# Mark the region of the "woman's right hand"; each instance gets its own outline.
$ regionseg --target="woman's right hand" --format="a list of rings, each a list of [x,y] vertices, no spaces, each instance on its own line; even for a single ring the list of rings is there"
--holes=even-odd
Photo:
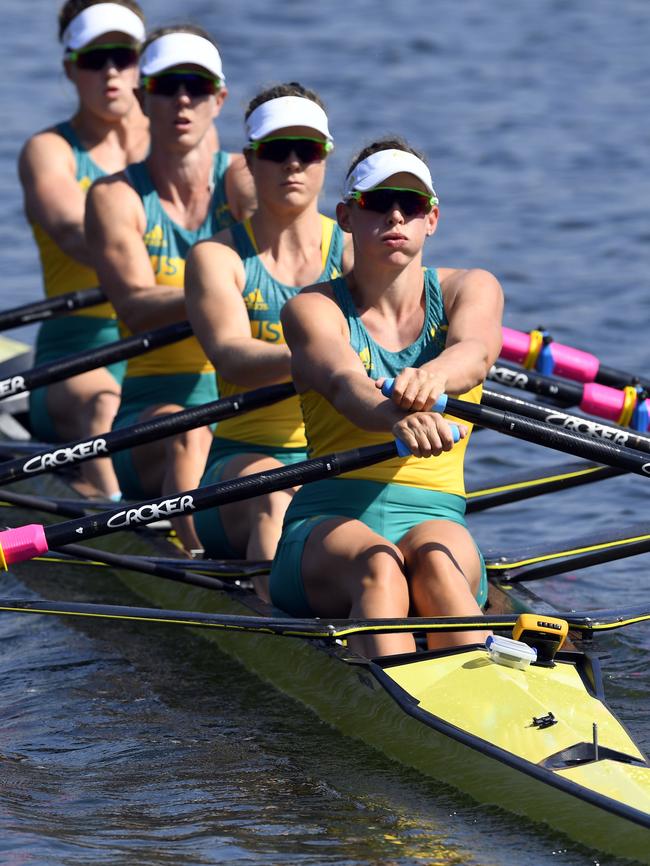
[[[424,412],[414,412],[407,415],[393,425],[392,431],[395,437],[401,440],[415,457],[425,457],[438,456],[444,451],[451,451],[454,442],[450,426],[446,419],[438,413]],[[462,425],[458,425],[461,440],[467,436],[467,428]]]

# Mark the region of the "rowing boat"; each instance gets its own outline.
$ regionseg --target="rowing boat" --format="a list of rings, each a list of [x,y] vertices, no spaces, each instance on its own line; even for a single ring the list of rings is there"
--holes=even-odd
[[[554,666],[531,665],[521,670],[493,662],[481,644],[441,653],[421,650],[411,655],[369,659],[356,655],[339,638],[304,639],[204,628],[200,633],[263,679],[303,703],[344,734],[359,739],[400,762],[466,792],[479,801],[496,805],[537,822],[544,822],[588,846],[650,863],[650,766],[626,730],[606,706],[598,662],[575,647],[556,654]],[[127,571],[118,572],[120,580],[137,595],[163,609],[268,617],[282,614],[259,600],[249,589],[246,567],[233,573],[241,578],[219,592]],[[492,614],[531,610],[548,620],[556,612],[525,588],[491,578],[488,612]],[[131,551],[178,555],[177,549],[149,530],[104,539],[106,546],[121,549],[128,537]],[[47,477],[47,492],[71,495],[58,479]],[[22,489],[39,487],[36,479],[17,486]]]

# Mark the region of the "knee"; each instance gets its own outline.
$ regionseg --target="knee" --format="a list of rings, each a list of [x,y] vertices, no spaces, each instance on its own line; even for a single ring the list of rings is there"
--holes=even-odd
[[[166,447],[169,454],[173,456],[183,456],[189,453],[194,454],[206,452],[209,448],[210,442],[209,432],[204,428],[198,428],[187,430],[168,439]]]
[[[408,610],[408,586],[401,562],[399,552],[395,549],[377,550],[368,556],[361,581],[361,590],[365,592],[369,591],[394,600],[404,608],[404,616]]]

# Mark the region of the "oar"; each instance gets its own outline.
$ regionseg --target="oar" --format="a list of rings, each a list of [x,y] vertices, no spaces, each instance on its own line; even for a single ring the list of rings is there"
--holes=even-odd
[[[488,379],[507,387],[530,392],[551,399],[555,404],[564,407],[577,406],[587,414],[603,418],[623,427],[632,427],[643,434],[648,430],[650,414],[650,400],[640,395],[634,387],[626,391],[595,383],[577,383],[554,377],[547,376],[506,363],[501,362],[492,366],[488,374]],[[650,441],[646,434],[645,439]]]
[[[9,329],[55,317],[76,310],[88,308],[105,302],[107,298],[99,287],[69,292],[52,298],[26,304],[4,311],[0,312],[0,331],[4,331]]]
[[[0,400],[69,378],[84,372],[134,357],[157,348],[177,342],[193,335],[189,322],[179,322],[158,329],[145,332],[108,344],[99,348],[83,352],[42,365],[33,368],[20,374],[0,380]]]
[[[316,640],[338,640],[361,634],[431,632],[502,630],[513,628],[517,621],[517,615],[384,619],[370,620],[348,619],[323,620],[206,613],[99,604],[13,599],[0,599],[0,612],[46,614],[126,621],[147,622],[217,629],[227,632],[265,634]],[[554,618],[564,619],[572,630],[589,634],[596,632],[609,631],[650,620],[650,610],[647,605],[623,610],[613,610],[553,613]],[[539,618],[549,617],[544,612]]]
[[[609,441],[642,451],[650,454],[650,435],[622,427],[603,423],[595,419],[568,413],[560,409],[540,403],[534,403],[509,394],[485,389],[480,404],[494,408],[514,411],[525,416],[562,428],[579,432],[591,438]]]
[[[262,407],[293,396],[296,392],[292,383],[283,383],[235,395],[175,413],[156,417],[150,420],[91,438],[47,448],[26,459],[22,457],[0,464],[0,484],[12,482],[108,455],[188,430],[217,422],[241,413]]]
[[[501,357],[522,365],[529,369],[534,367],[544,374],[554,374],[582,382],[595,382],[617,388],[640,385],[643,390],[650,391],[650,381],[643,377],[603,365],[595,355],[555,342],[543,328],[528,333],[502,327],[503,341]]]
[[[409,453],[402,442],[393,442],[340,452],[240,478],[233,479],[166,498],[162,497],[129,507],[117,509],[46,527],[34,524],[0,533],[0,541],[6,564],[28,560],[53,548],[84,538],[90,538],[168,518],[265,494],[338,475],[398,456],[405,456]],[[622,446],[595,440],[511,413],[506,413],[443,395],[434,411],[447,411],[452,415],[513,436],[630,471],[647,477],[650,473],[650,461],[647,455]]]

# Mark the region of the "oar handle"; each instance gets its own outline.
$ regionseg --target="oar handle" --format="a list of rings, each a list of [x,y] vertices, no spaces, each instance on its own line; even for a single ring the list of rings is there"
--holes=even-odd
[[[446,394],[441,394],[429,411],[433,412],[444,413],[446,409],[448,398]],[[395,381],[394,378],[386,378],[381,388],[382,395],[391,398]],[[451,430],[454,443],[460,441],[460,430],[456,424],[450,423],[449,425]],[[400,446],[398,439],[398,452]],[[400,456],[406,456],[405,454]]]

